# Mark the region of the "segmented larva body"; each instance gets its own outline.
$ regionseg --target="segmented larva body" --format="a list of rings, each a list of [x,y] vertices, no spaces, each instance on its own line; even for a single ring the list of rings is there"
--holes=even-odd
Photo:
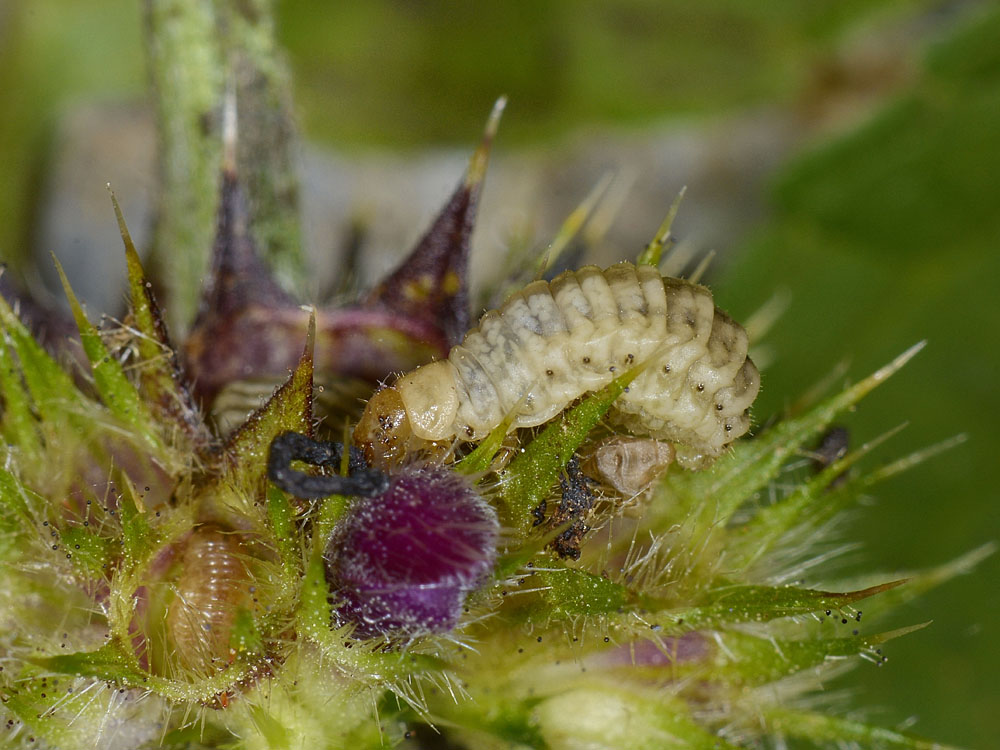
[[[536,281],[510,297],[500,309],[487,312],[448,357],[400,377],[393,386],[394,395],[380,391],[372,400],[355,434],[357,442],[378,454],[380,447],[391,451],[390,438],[404,416],[413,435],[422,440],[441,441],[456,438],[479,441],[511,414],[511,429],[543,424],[587,392],[598,390],[633,366],[646,365],[608,414],[628,432],[675,443],[679,462],[695,468],[720,454],[731,441],[747,432],[750,424],[748,410],[759,389],[759,372],[747,356],[748,338],[744,329],[716,307],[708,289],[689,281],[661,276],[654,267],[621,263],[604,270],[592,265],[564,273],[551,282]],[[404,414],[392,411],[397,397]]]
[[[244,562],[245,558],[239,536],[206,526],[195,531],[186,541],[181,564],[181,572],[176,584],[176,592],[167,613],[167,629],[177,664],[184,669],[203,675],[211,673],[229,664],[230,636],[238,608],[249,600],[250,575]]]

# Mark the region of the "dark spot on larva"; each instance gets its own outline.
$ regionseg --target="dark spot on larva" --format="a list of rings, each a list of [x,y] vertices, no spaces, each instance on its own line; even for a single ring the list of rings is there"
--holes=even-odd
[[[705,390],[705,386],[703,383],[699,383],[696,387],[699,392],[703,392]]]
[[[583,361],[584,364],[588,364],[591,362],[591,358],[587,356],[585,356],[582,361]]]
[[[546,371],[546,375],[550,377],[551,377],[554,375],[554,371],[550,369],[547,369]]]
[[[729,433],[732,429],[732,425],[727,423],[725,426],[725,430]]]
[[[671,367],[668,363],[663,366],[663,372],[668,375],[671,371]]]
[[[724,409],[724,405],[721,403],[717,403],[716,406],[717,411],[721,411]]]
[[[475,433],[474,429],[470,426],[466,425],[465,430],[466,434],[470,437],[473,437]]]
[[[696,324],[696,320],[695,316],[692,311],[688,310],[685,314],[685,321],[689,327],[694,328]]]
[[[615,366],[610,366],[609,368],[609,372],[615,372],[616,370]]]
[[[630,353],[626,355],[626,360],[625,358],[626,363],[632,363],[635,359],[633,354],[631,353]]]

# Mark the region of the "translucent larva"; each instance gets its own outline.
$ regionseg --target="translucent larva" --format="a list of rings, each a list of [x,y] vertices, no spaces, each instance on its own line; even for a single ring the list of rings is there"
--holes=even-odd
[[[749,357],[747,332],[714,305],[709,289],[689,281],[662,276],[654,267],[621,263],[604,270],[592,265],[564,273],[551,282],[537,281],[510,297],[500,309],[487,312],[448,357],[409,372],[373,396],[355,432],[355,441],[374,462],[393,462],[416,444],[457,439],[477,442],[511,415],[511,429],[543,424],[587,392],[598,390],[631,367],[646,366],[607,415],[631,434],[672,442],[678,463],[691,469],[704,466],[750,428],[749,409],[759,389],[759,373]]]
[[[174,597],[167,612],[167,629],[177,665],[198,675],[210,674],[227,665],[230,657],[230,636],[238,608],[247,604],[250,598],[250,575],[245,563],[245,555],[239,536],[210,527],[198,528],[186,541]]]

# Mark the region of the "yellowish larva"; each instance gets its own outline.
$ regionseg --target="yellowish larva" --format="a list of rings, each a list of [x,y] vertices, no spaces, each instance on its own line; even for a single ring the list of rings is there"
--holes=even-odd
[[[642,364],[646,367],[609,411],[609,419],[634,435],[643,435],[675,444],[679,464],[692,468],[704,466],[750,428],[749,408],[759,389],[759,373],[749,357],[747,332],[714,305],[709,289],[689,281],[661,276],[654,267],[621,263],[606,269],[590,266],[564,273],[551,282],[536,281],[510,297],[500,309],[487,312],[448,357],[414,370],[374,395],[355,431],[355,443],[364,448],[370,460],[390,464],[416,443],[459,439],[477,442],[511,414],[511,429],[543,424],[587,392],[598,390],[627,369]]]
[[[239,536],[213,527],[204,527],[194,531],[185,543],[175,594],[167,613],[167,629],[177,665],[197,675],[207,675],[227,665],[230,657],[230,636],[238,608],[249,602],[250,575],[245,563],[245,556]]]

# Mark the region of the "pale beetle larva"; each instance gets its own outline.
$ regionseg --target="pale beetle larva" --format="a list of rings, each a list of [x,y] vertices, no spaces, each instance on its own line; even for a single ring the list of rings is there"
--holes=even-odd
[[[249,603],[250,574],[245,563],[245,553],[238,535],[213,527],[200,527],[185,542],[179,578],[176,583],[176,592],[168,610],[166,624],[178,665],[198,675],[209,675],[227,665],[230,658],[230,637],[238,608]]]
[[[414,447],[454,439],[476,442],[511,416],[510,429],[535,426],[548,421],[585,393],[600,389],[629,368],[641,365],[645,368],[612,407],[607,417],[627,432],[673,443],[678,463],[687,468],[703,468],[750,427],[748,410],[759,389],[759,373],[747,354],[749,341],[745,330],[715,306],[709,289],[685,280],[661,276],[654,266],[620,263],[603,270],[593,265],[562,274],[550,282],[536,281],[510,297],[500,309],[487,312],[447,358],[415,369],[373,395],[354,433],[355,443],[364,449],[369,460],[384,466],[398,460]]]

